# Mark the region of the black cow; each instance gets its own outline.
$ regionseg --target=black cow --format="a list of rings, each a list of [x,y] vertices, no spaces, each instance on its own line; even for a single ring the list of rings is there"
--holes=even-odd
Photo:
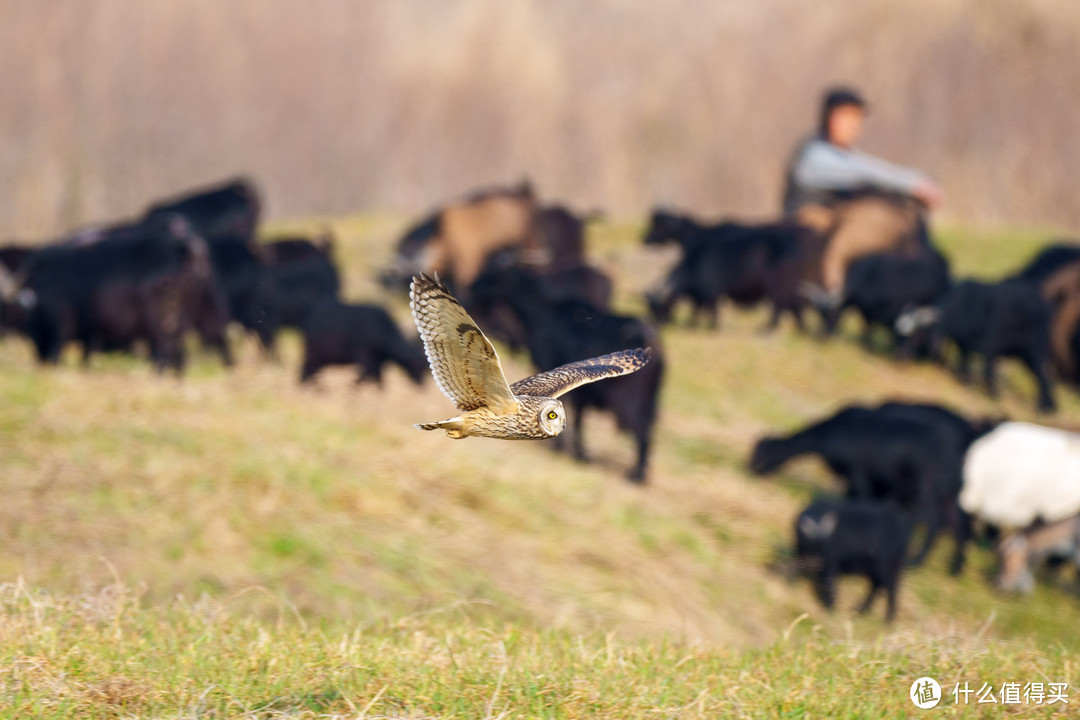
[[[637,444],[637,462],[627,476],[636,483],[645,481],[653,427],[658,409],[658,397],[664,369],[664,360],[657,335],[651,327],[637,318],[613,315],[577,299],[553,301],[546,296],[541,279],[519,267],[489,270],[472,285],[473,304],[486,313],[498,306],[508,308],[517,317],[525,331],[525,343],[534,365],[542,372],[567,363],[629,348],[653,347],[650,364],[632,374],[582,386],[566,396],[565,401],[575,409],[573,427],[573,451],[578,459],[585,459],[583,436],[583,420],[587,407],[612,413],[619,428],[632,434]]]
[[[323,367],[334,365],[357,365],[359,370],[357,383],[369,379],[381,385],[383,364],[391,361],[404,369],[415,383],[421,384],[427,373],[427,360],[421,345],[408,342],[387,312],[379,306],[344,304],[333,298],[324,298],[313,303],[301,327],[305,345],[305,356],[300,376],[300,382],[307,382]]]
[[[997,396],[997,360],[1001,357],[1014,357],[1021,360],[1033,374],[1038,384],[1038,409],[1049,412],[1056,409],[1048,368],[1051,356],[1050,339],[1051,308],[1041,295],[1039,289],[1026,281],[1009,278],[996,284],[969,280],[956,283],[938,306],[916,309],[903,314],[897,321],[897,328],[902,334],[909,335],[924,327],[936,344],[947,337],[956,345],[959,355],[957,373],[963,382],[970,381],[970,361],[973,354],[981,354],[984,358],[984,383],[991,396]]]
[[[911,532],[911,521],[907,513],[893,503],[869,500],[849,500],[821,499],[814,502],[799,514],[795,524],[796,552],[801,566],[817,565],[818,593],[826,608],[832,609],[835,603],[835,586],[838,575],[865,575],[870,583],[869,593],[858,609],[859,613],[868,612],[878,591],[885,590],[887,598],[886,622],[891,622],[895,616],[897,605],[897,591]]]

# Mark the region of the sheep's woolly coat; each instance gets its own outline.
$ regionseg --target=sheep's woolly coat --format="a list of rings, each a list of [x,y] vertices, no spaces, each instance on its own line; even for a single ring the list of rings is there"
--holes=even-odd
[[[1006,422],[972,444],[965,458],[963,487],[959,499],[964,510],[990,523],[1005,528],[1026,527],[1038,519],[1051,523],[1080,513],[1080,434],[1028,423]]]

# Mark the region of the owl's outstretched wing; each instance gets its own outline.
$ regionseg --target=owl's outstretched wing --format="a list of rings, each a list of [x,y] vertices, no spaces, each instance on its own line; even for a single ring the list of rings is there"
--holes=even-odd
[[[549,397],[558,397],[575,388],[588,383],[631,373],[643,367],[649,362],[651,355],[651,348],[638,348],[631,350],[625,350],[585,360],[570,363],[520,380],[511,385],[512,392],[518,395]]]
[[[410,288],[410,304],[415,322],[419,330],[434,379],[441,390],[462,410],[474,410],[485,405],[500,414],[509,414],[517,411],[518,404],[506,380],[496,350],[465,310],[438,278],[421,274],[413,278]]]

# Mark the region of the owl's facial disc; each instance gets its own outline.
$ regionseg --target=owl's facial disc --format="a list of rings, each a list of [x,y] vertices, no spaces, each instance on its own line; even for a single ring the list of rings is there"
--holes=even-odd
[[[553,437],[559,435],[563,430],[565,426],[565,416],[564,409],[561,402],[553,399],[542,407],[540,411],[539,418],[540,426],[549,436]]]

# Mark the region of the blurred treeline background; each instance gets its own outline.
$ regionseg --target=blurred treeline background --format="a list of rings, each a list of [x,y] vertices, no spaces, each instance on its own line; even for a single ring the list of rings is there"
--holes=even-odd
[[[150,199],[242,173],[261,183],[269,218],[379,210],[413,213],[479,185],[531,177],[545,195],[623,215],[639,215],[655,202],[669,202],[703,213],[767,216],[776,212],[784,160],[798,138],[812,128],[820,90],[832,82],[860,85],[874,104],[865,149],[929,171],[945,187],[948,218],[965,223],[1080,226],[1080,119],[1080,3],[1070,0],[869,0],[862,2],[654,0],[323,0],[105,0],[77,3],[60,0],[0,0],[0,234],[20,238],[46,237],[73,226],[136,213]]]

